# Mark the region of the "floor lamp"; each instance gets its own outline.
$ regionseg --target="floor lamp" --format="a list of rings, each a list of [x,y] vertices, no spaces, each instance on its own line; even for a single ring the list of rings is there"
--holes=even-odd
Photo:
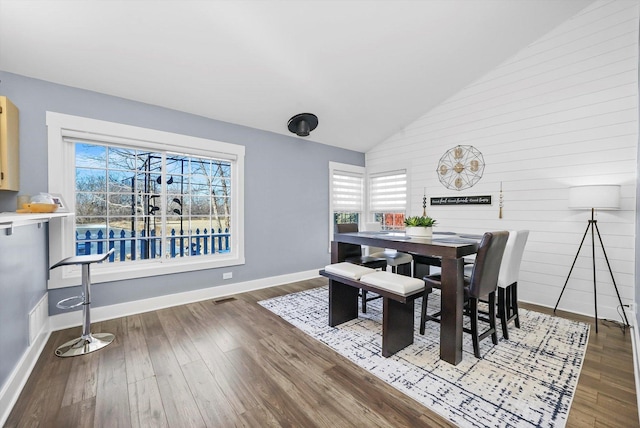
[[[618,300],[622,309],[626,327],[630,326],[622,302],[604,246],[594,214],[596,209],[601,210],[615,210],[620,209],[620,186],[616,185],[592,185],[588,186],[578,186],[569,188],[569,209],[591,209],[591,216],[572,265],[562,290],[554,308],[554,314],[566,287],[588,232],[591,231],[592,251],[593,281],[594,295],[595,323],[596,333],[598,333],[597,298],[596,279],[595,250],[595,234],[596,232],[608,267]]]

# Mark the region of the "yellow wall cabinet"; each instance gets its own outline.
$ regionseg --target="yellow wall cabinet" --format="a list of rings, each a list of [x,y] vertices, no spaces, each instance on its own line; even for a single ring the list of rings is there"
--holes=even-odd
[[[5,96],[0,96],[0,190],[19,191],[19,115],[18,110],[12,102]]]

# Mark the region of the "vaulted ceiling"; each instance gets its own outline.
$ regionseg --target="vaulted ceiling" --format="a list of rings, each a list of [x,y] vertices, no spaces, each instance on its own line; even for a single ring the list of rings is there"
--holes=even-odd
[[[287,120],[297,113],[310,112],[317,114],[320,123],[307,139],[317,142],[364,152],[381,142],[587,6],[592,0],[349,0],[293,1],[135,0],[86,1],[63,0],[0,0],[0,70],[152,104],[294,137],[287,129]]]

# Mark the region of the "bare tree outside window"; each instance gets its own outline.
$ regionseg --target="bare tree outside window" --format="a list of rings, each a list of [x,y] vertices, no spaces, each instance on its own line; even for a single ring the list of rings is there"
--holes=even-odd
[[[231,204],[231,163],[227,161],[167,152],[158,152],[81,142],[76,142],[76,254],[84,254],[116,248],[115,261],[142,260],[165,257],[172,258],[209,255],[229,251]]]

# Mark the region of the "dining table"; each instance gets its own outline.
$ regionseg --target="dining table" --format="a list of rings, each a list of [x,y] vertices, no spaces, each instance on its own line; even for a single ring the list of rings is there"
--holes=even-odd
[[[442,283],[441,296],[440,355],[440,359],[457,366],[462,360],[463,314],[464,296],[464,258],[476,253],[481,236],[454,232],[434,231],[432,237],[422,237],[408,236],[404,232],[384,231],[379,232],[361,231],[350,233],[336,233],[331,244],[331,263],[338,263],[345,260],[345,255],[341,253],[339,243],[346,243],[385,248],[424,256],[437,258],[440,262]]]

